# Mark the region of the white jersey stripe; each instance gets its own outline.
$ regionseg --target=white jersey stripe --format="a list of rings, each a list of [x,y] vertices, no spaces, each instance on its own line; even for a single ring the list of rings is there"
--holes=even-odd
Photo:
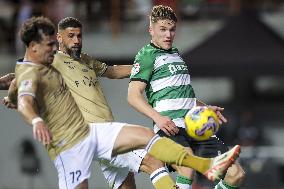
[[[175,99],[167,99],[161,100],[157,102],[155,107],[153,108],[157,111],[160,112],[172,110],[190,109],[194,107],[196,104],[196,98],[177,98]]]
[[[153,92],[155,92],[167,87],[177,86],[188,85],[190,84],[190,75],[186,74],[177,74],[179,75],[175,75],[156,80],[150,82]]]
[[[22,92],[18,94],[18,98],[22,96],[27,95],[35,97],[35,94],[34,93],[26,92]]]
[[[173,53],[175,54],[167,54],[159,56],[155,61],[154,68],[155,69],[156,69],[164,65],[165,64],[176,62],[183,62],[183,61],[179,55],[178,53]]]

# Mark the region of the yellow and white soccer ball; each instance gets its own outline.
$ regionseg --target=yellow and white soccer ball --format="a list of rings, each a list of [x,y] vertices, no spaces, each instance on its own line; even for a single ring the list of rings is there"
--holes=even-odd
[[[186,130],[188,135],[196,140],[200,141],[209,139],[212,135],[215,135],[218,130],[220,126],[217,115],[216,115],[215,111],[205,106],[196,106],[193,108],[186,114],[185,119]]]

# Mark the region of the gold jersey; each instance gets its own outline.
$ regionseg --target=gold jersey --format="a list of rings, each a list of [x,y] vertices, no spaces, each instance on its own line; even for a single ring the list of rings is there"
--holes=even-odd
[[[82,53],[80,60],[75,60],[68,55],[62,52],[58,51],[53,62],[52,66],[60,72],[72,94],[83,115],[87,123],[96,122],[109,122],[113,121],[113,116],[110,107],[109,107],[98,80],[98,77],[102,75],[107,69],[107,64],[103,63],[92,58],[86,54]]]
[[[88,135],[89,131],[89,127],[85,122],[81,112],[74,100],[71,94],[58,71],[52,67],[49,67],[28,62],[18,61],[15,69],[18,92],[18,97],[25,95],[30,95],[34,97],[37,105],[40,117],[43,119],[46,125],[50,130],[52,134],[52,140],[51,144],[44,146],[48,149],[49,156],[53,159],[61,152],[73,146]]]

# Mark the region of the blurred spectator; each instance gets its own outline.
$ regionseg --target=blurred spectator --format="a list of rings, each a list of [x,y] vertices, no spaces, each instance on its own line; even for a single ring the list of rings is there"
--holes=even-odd
[[[16,54],[18,55],[22,55],[23,51],[23,45],[19,38],[18,31],[24,21],[29,18],[33,16],[38,16],[43,15],[44,11],[44,6],[45,0],[15,0],[13,1],[14,3],[16,8],[15,15],[15,24],[16,22],[15,31],[15,46]]]
[[[13,20],[14,10],[15,10],[13,2],[11,2],[7,0],[0,0],[0,29],[1,33],[0,38],[1,44],[1,48],[7,52],[11,51],[11,47],[15,47],[13,46],[15,45],[10,45],[12,40],[12,44],[13,44],[14,39],[13,30],[14,32],[13,25],[14,27]]]
[[[44,13],[44,15],[51,19],[53,23],[57,24],[61,19],[67,16],[74,16],[69,14],[68,13],[68,8],[71,6],[67,6],[71,4],[71,0],[55,0],[57,1],[51,0],[46,0],[45,8]]]
[[[24,21],[29,18],[31,17],[33,9],[33,2],[30,0],[21,0],[17,3],[19,3],[18,8],[19,6],[18,11],[16,14],[16,22],[15,43],[15,48],[16,52],[18,55],[23,53],[24,48],[22,43],[19,37],[18,33],[19,29]]]
[[[255,126],[254,121],[254,117],[252,112],[250,111],[246,111],[242,113],[240,120],[240,126],[238,130],[238,136],[239,144],[243,145],[244,146],[253,146],[257,145],[260,141],[259,142],[260,136],[260,132],[259,128]]]
[[[180,4],[180,11],[181,17],[186,19],[188,18],[192,19],[190,18],[196,18],[200,15],[198,15],[201,8],[202,3],[206,0],[182,0]]]

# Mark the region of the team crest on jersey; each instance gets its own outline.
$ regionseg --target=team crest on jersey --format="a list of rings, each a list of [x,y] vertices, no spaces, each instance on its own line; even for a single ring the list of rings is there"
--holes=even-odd
[[[139,63],[135,63],[132,68],[131,72],[131,76],[133,76],[137,74],[138,72],[139,74],[140,68],[140,64]]]
[[[27,91],[31,89],[32,87],[32,80],[25,80],[21,81],[19,89],[19,91]]]

